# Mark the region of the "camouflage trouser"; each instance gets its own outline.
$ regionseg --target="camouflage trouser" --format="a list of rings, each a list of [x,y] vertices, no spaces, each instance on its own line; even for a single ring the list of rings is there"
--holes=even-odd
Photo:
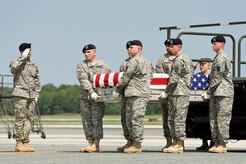
[[[133,96],[135,97],[127,97],[126,100],[126,117],[127,125],[130,135],[130,139],[135,140],[140,143],[143,139],[144,127],[144,117],[146,109],[147,103],[147,99],[145,98],[137,97]]]
[[[126,98],[122,97],[121,100],[120,104],[121,118],[121,123],[123,131],[124,136],[126,140],[129,140],[130,139],[130,135],[129,130],[127,126],[126,115]]]
[[[211,97],[209,104],[209,111],[210,121],[211,137],[213,142],[221,144],[226,144],[228,143],[229,135],[229,128],[232,112],[232,110],[233,98],[227,97],[223,97],[219,96],[217,97]]]
[[[189,103],[189,96],[169,96],[168,99],[168,124],[170,129],[171,137],[174,138],[179,138],[183,141],[186,137],[186,121],[188,109]]]
[[[28,99],[16,97],[15,96],[13,100],[15,119],[15,125],[14,129],[15,133],[15,137],[16,141],[22,141],[23,143],[27,143],[31,140],[29,140],[29,135],[33,125],[33,118],[35,110],[36,104],[35,100],[33,99]]]
[[[90,100],[81,99],[80,108],[80,113],[82,121],[82,123],[86,139],[88,140],[93,139],[102,139],[103,137],[103,123],[102,125],[104,114],[104,103],[98,103],[94,101]]]
[[[171,137],[170,132],[170,130],[168,124],[168,108],[167,99],[163,99],[161,102],[162,113],[163,127],[164,137]]]

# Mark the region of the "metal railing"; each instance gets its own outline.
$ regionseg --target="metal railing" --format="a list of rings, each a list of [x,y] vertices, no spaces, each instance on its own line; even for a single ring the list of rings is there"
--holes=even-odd
[[[246,64],[246,61],[242,61],[241,58],[241,48],[242,40],[246,38],[246,35],[244,35],[240,37],[238,43],[238,77],[241,77],[241,64]]]
[[[191,25],[181,26],[175,26],[159,27],[159,30],[167,30],[167,39],[170,39],[171,37],[171,30],[178,30],[194,28],[208,27],[223,26],[239,25],[246,24],[246,21],[240,21],[236,22],[220,23],[202,24]],[[235,77],[236,65],[236,43],[235,39],[232,35],[228,34],[219,34],[221,35],[229,37],[232,39],[233,46],[232,49],[232,60],[233,68],[232,73],[233,77]],[[241,64],[246,64],[246,61],[241,61],[241,43],[244,38],[246,38],[246,35],[240,38],[238,42],[238,77],[242,76],[241,75]],[[215,33],[199,33],[199,35],[205,35],[214,36],[217,34]],[[198,35],[198,33],[194,32],[195,33],[190,32],[189,34],[194,35]],[[185,33],[183,33],[181,33],[177,36],[179,37]],[[189,33],[187,32],[186,32],[187,35]]]
[[[4,75],[0,74],[0,81],[1,79],[0,84],[0,99],[4,98],[7,99],[11,98],[13,97],[9,94],[4,93],[4,87],[10,86],[8,87],[13,88],[13,76],[11,75]],[[8,78],[8,81],[5,79]]]
[[[190,25],[184,26],[175,26],[159,27],[160,32],[162,30],[167,30],[167,38],[168,40],[171,36],[171,30],[178,30],[190,28],[194,28],[207,27],[222,26],[238,25],[242,24],[246,24],[246,21],[241,21],[237,22],[233,22],[223,23],[219,23],[203,24]]]

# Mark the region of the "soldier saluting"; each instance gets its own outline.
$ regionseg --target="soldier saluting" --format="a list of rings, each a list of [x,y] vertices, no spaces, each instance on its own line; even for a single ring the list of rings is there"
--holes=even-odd
[[[30,147],[28,144],[30,141],[29,136],[32,126],[33,122],[33,118],[36,105],[41,89],[39,75],[39,71],[37,65],[31,61],[31,57],[32,53],[31,48],[31,44],[27,43],[23,43],[19,46],[19,50],[21,54],[17,59],[13,60],[10,64],[11,72],[14,77],[14,86],[12,94],[13,98],[14,111],[15,117],[15,127],[14,125],[16,145],[15,151],[20,152],[33,152],[34,148]]]

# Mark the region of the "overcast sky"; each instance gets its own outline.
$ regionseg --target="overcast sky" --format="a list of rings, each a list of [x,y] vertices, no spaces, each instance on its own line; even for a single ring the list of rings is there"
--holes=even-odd
[[[245,7],[246,5],[246,0],[223,1],[205,0],[207,1],[191,0],[177,1],[155,0],[126,0],[122,1],[112,0],[106,0],[102,1],[98,0],[44,0],[40,1],[26,0],[2,0],[0,6],[0,17],[1,21],[0,34],[0,74],[10,74],[8,66],[11,60],[19,56],[18,46],[23,42],[27,42],[32,43],[32,49],[33,53],[32,60],[39,65],[42,86],[50,82],[58,86],[62,84],[79,84],[76,78],[76,66],[84,57],[81,51],[84,45],[91,43],[96,45],[97,49],[97,58],[103,60],[110,65],[112,72],[118,71],[119,66],[127,56],[125,45],[128,40],[138,39],[142,41],[144,46],[143,55],[155,65],[158,57],[165,53],[163,43],[167,36],[165,31],[159,31],[159,27],[164,26],[183,26],[195,24],[222,23],[246,21]],[[183,44],[183,52],[192,58],[210,57],[214,57],[210,42],[211,36],[182,36]],[[241,25],[178,30],[172,31],[172,37],[176,37],[178,33],[186,31],[191,32],[229,33],[233,35],[237,42],[241,35],[246,35],[246,25]],[[231,58],[232,51],[230,38],[227,38],[226,51]],[[244,40],[243,43],[242,53],[246,51],[246,43]],[[243,66],[243,75],[246,75],[246,70]],[[242,60],[246,60],[245,56]]]

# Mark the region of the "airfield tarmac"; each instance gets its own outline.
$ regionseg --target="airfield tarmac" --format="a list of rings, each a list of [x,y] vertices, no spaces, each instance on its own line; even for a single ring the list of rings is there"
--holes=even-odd
[[[81,147],[86,146],[87,142],[84,136],[83,130],[81,125],[70,125],[66,126],[62,125],[44,126],[44,131],[46,135],[46,139],[42,139],[40,134],[35,133],[31,133],[31,140],[30,144],[37,150],[33,153],[18,153],[14,151],[15,143],[14,138],[8,139],[7,134],[5,131],[4,127],[0,127],[0,164],[30,164],[58,164],[95,163],[105,164],[124,163],[138,163],[145,164],[164,163],[201,164],[225,163],[241,164],[246,162],[246,141],[235,141],[233,140],[228,143],[228,153],[224,154],[219,154],[209,153],[205,151],[197,151],[194,149],[202,144],[200,139],[189,138],[185,140],[185,152],[177,154],[159,152],[165,144],[165,140],[163,136],[162,127],[158,125],[152,126],[145,126],[144,139],[142,146],[142,154],[127,154],[116,152],[117,147],[125,144],[125,140],[123,136],[121,126],[117,125],[116,126],[108,125],[104,126],[104,139],[101,140],[100,145],[100,153],[83,153],[79,152]]]

